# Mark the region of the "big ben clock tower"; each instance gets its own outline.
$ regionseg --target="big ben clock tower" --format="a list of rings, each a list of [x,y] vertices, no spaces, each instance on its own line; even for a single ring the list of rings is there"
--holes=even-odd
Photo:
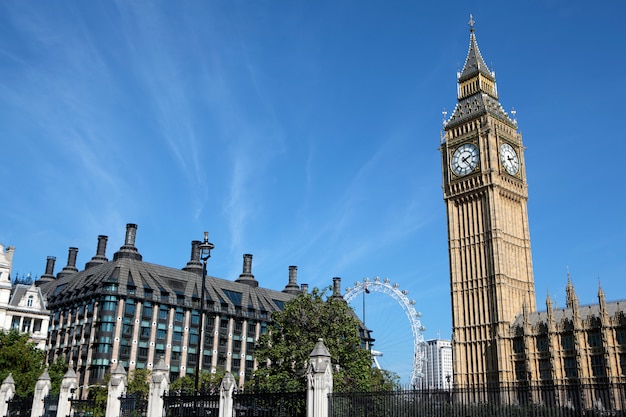
[[[470,45],[463,69],[458,75],[458,101],[452,115],[445,123],[441,146],[444,199],[447,211],[453,328],[454,383],[459,386],[513,381],[512,349],[508,326],[522,310],[525,304],[530,311],[536,311],[527,208],[528,196],[522,139],[515,121],[510,118],[499,103],[494,72],[490,71],[480,53],[474,31],[474,22],[470,15]]]

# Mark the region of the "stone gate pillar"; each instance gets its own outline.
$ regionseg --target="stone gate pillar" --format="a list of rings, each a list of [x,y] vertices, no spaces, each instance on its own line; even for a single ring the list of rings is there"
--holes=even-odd
[[[162,397],[169,389],[169,368],[165,363],[164,359],[161,357],[152,370],[152,374],[148,399],[147,417],[164,417],[164,402]]]
[[[11,373],[5,378],[0,387],[0,416],[6,416],[8,411],[8,401],[12,399],[15,394],[15,383]]]
[[[33,399],[33,403],[31,411],[31,417],[39,417],[43,416],[44,412],[44,399],[49,395],[51,388],[51,379],[49,375],[45,369],[44,371],[38,379],[36,383]]]
[[[233,417],[233,395],[234,389],[236,385],[236,381],[233,375],[229,372],[227,372],[222,381],[220,387],[219,415],[219,417]]]
[[[120,397],[125,393],[127,384],[127,374],[122,364],[118,362],[115,369],[113,371],[108,386],[107,406],[106,409],[105,417],[117,417],[120,415],[121,405]],[[60,417],[64,416],[56,416]]]
[[[328,394],[332,393],[333,383],[331,357],[321,338],[320,338],[314,348],[309,357],[309,365],[307,371],[307,417],[328,417]]]
[[[71,366],[70,366],[63,378],[61,384],[59,395],[57,411],[57,417],[69,417],[71,414],[71,405],[70,398],[73,398],[76,394],[78,386],[78,380],[76,374]],[[34,414],[33,417],[37,417]]]

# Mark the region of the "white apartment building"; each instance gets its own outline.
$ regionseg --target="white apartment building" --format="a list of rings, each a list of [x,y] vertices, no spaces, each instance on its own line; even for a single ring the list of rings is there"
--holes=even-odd
[[[426,340],[427,348],[427,358],[424,385],[424,389],[450,389],[453,385],[453,366],[451,341],[439,339]]]

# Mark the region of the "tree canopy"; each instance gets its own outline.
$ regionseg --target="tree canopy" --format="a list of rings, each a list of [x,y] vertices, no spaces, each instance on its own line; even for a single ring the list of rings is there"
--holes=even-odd
[[[14,329],[9,331],[0,331],[0,382],[4,381],[10,373],[15,381],[16,391],[16,395],[23,397],[29,396],[33,394],[36,383],[38,379],[46,369],[45,362],[45,354],[43,350],[37,348],[35,344],[29,341],[29,335],[26,333],[21,333]],[[50,366],[48,370],[52,385],[51,389],[53,393],[58,393],[63,375],[67,370],[67,364],[63,361],[57,361]]]
[[[301,390],[306,388],[305,374],[310,354],[319,338],[322,338],[330,354],[333,367],[333,382],[335,391],[352,390],[368,390],[374,388],[390,389],[397,383],[397,378],[392,374],[373,369],[372,364],[371,353],[363,347],[359,332],[360,323],[350,306],[340,297],[326,296],[324,291],[315,289],[310,293],[302,293],[284,304],[284,309],[273,313],[267,332],[260,337],[255,350],[255,356],[260,363],[252,384],[257,388],[269,390]]]

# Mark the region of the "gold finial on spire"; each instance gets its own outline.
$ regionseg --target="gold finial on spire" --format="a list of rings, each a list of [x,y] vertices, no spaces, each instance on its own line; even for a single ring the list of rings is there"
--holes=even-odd
[[[475,20],[474,22],[473,16],[474,15],[470,14],[470,19],[468,23],[469,23],[471,33],[472,32],[474,32],[474,26]]]

